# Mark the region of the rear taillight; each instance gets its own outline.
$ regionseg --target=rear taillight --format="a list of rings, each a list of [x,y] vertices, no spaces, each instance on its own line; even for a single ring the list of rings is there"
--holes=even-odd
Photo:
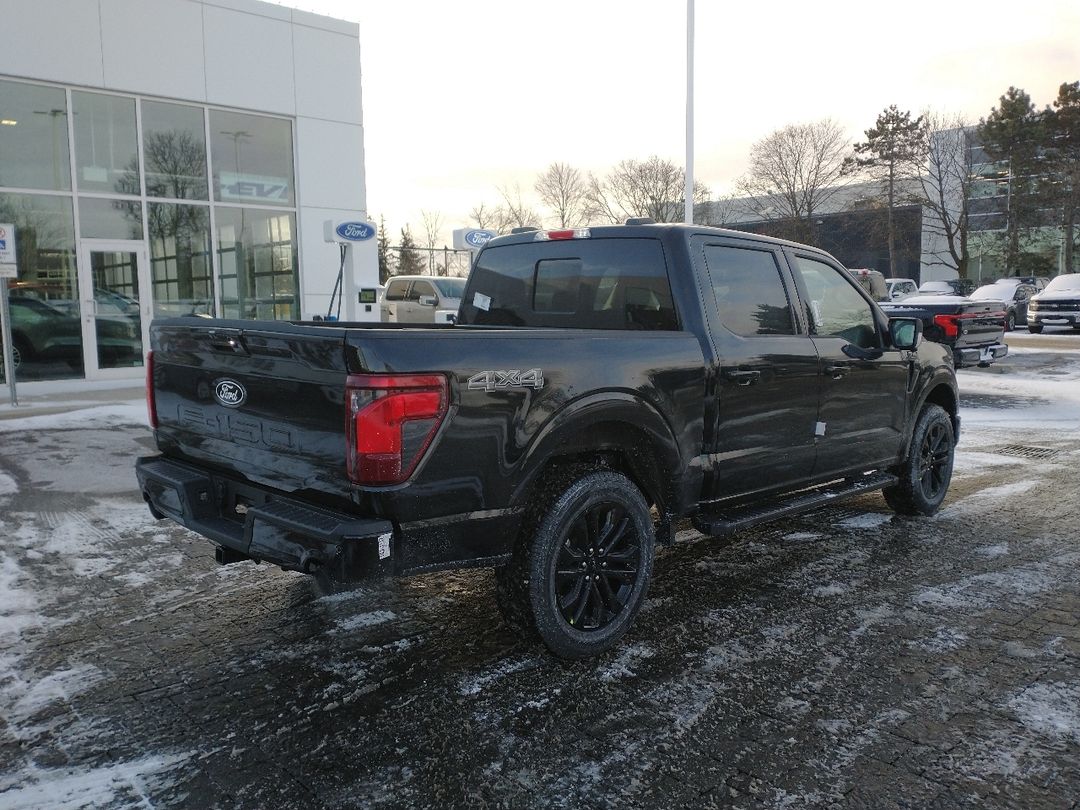
[[[933,320],[936,325],[941,328],[945,336],[951,338],[957,337],[959,333],[959,329],[958,316],[954,315],[935,315]]]
[[[1004,323],[1005,312],[990,313],[983,312],[979,313],[953,314],[943,314],[935,315],[933,319],[934,324],[941,328],[945,336],[949,338],[955,338],[959,335],[961,326],[959,321],[986,318],[1000,318]]]
[[[148,414],[148,421],[151,428],[156,430],[158,427],[158,422],[156,406],[156,399],[154,387],[154,352],[151,350],[147,352],[145,364],[146,368],[146,399]]]
[[[447,413],[449,402],[447,377],[437,374],[421,375],[359,374],[348,376],[346,384],[347,475],[354,483],[366,485],[392,485],[405,481],[415,470]]]

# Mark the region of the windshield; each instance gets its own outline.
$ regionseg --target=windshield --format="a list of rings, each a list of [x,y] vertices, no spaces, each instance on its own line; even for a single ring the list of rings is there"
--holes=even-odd
[[[1044,291],[1049,292],[1054,292],[1071,291],[1080,292],[1080,273],[1062,275],[1056,277],[1049,282]]]
[[[926,292],[952,292],[953,288],[946,282],[925,282],[919,287],[919,291]]]
[[[443,278],[431,280],[443,297],[454,298],[461,298],[463,294],[466,280],[457,278]]]
[[[970,294],[969,298],[972,300],[983,300],[1002,301],[1011,299],[1013,292],[1011,285],[1005,284],[990,284],[979,288]]]

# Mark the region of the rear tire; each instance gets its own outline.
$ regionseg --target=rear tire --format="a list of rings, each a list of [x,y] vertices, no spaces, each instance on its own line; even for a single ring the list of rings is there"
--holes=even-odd
[[[1042,332],[1045,327],[1041,324],[1028,324],[1028,331],[1031,333],[1037,334]]]
[[[890,507],[899,514],[929,516],[938,511],[947,493],[953,468],[955,449],[953,423],[947,412],[938,405],[928,404],[921,411],[914,428],[907,458],[895,471],[899,479],[898,484],[883,489],[883,496]]]
[[[615,646],[630,627],[645,598],[654,558],[654,526],[647,502],[638,488],[620,472],[596,471],[575,478],[526,521],[522,539],[509,565],[496,569],[496,595],[500,610],[514,629],[534,632],[557,657],[572,660],[595,656]]]
[[[1016,317],[1014,312],[1010,311],[1006,317],[1005,331],[1008,332],[1014,331],[1016,324]]]

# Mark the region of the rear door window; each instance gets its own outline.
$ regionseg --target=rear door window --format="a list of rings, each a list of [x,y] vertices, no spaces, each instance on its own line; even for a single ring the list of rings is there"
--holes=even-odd
[[[771,250],[754,249],[719,245],[705,245],[704,252],[706,264],[722,325],[731,332],[744,337],[763,335],[791,335],[796,333],[795,321],[776,256]]]
[[[663,251],[658,239],[617,238],[613,239],[581,239],[490,247],[482,251],[472,272],[462,305],[459,324],[649,330],[679,330]]]

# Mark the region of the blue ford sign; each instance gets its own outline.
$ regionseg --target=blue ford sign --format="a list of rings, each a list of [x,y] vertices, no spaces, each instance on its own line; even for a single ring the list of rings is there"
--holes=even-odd
[[[464,240],[470,246],[476,248],[483,247],[489,241],[494,238],[497,234],[491,231],[485,230],[470,230],[465,233]]]
[[[340,238],[350,241],[364,241],[371,238],[375,235],[376,230],[374,226],[368,223],[357,221],[351,221],[349,222],[343,222],[337,225],[335,232]]]

